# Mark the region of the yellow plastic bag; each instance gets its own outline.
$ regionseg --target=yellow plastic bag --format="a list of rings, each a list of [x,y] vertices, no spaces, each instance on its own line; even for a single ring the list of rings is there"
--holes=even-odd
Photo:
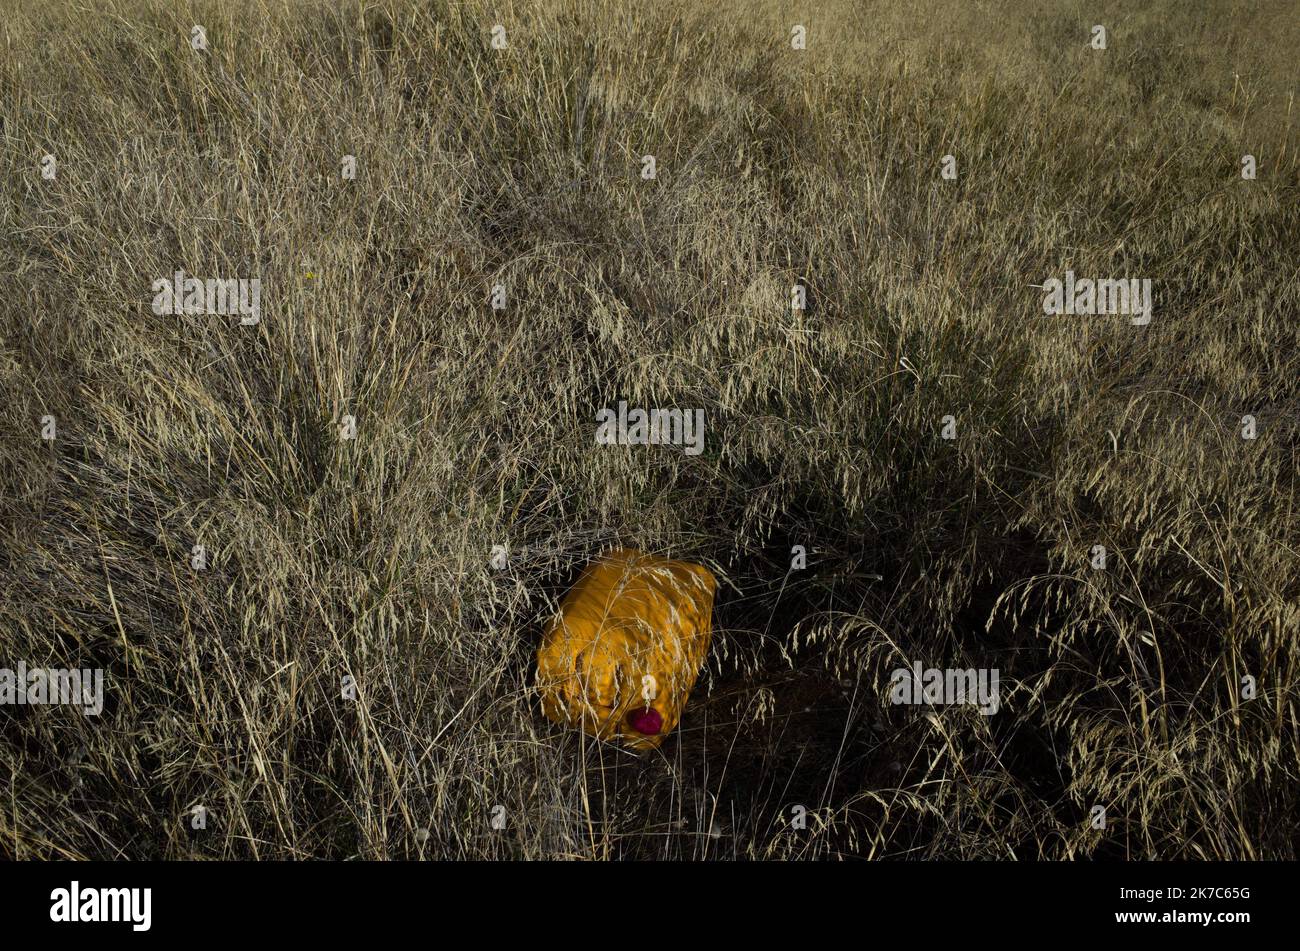
[[[556,617],[547,625],[538,654],[538,682],[544,714],[554,722],[577,727],[602,739],[616,739],[636,750],[657,748],[667,733],[674,729],[709,650],[715,578],[704,566],[669,560],[622,548],[605,555],[588,566],[563,601]]]

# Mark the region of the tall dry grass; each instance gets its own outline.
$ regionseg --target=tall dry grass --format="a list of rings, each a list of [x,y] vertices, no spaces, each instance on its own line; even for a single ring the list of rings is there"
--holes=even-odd
[[[0,707],[0,854],[16,857],[1295,858],[1298,746],[1297,255],[1300,231],[1292,3],[1209,2],[605,3],[358,2],[26,4],[0,1],[0,332],[0,663],[106,668],[107,708],[97,719],[66,708]],[[705,562],[721,577],[714,648],[678,734],[641,759],[548,725],[537,712],[529,669],[540,627],[584,562],[613,542]],[[997,715],[890,705],[888,672],[913,662],[1000,669],[1003,701]],[[706,452],[594,446],[595,411],[616,402],[707,410]],[[1155,320],[1042,316],[1040,283],[1064,272],[1154,280]],[[262,323],[152,313],[150,282],[175,271],[264,281]],[[507,572],[489,568],[494,543],[515,552]],[[792,284],[807,285],[808,310],[790,312]],[[1108,26],[1108,49],[1088,48],[1092,23]],[[808,26],[808,51],[789,49],[794,23]],[[1245,152],[1259,157],[1257,181],[1239,177]],[[943,154],[959,160],[957,182],[939,178]],[[808,549],[808,570],[789,570],[792,545]],[[206,27],[208,52],[189,48],[192,25]],[[490,308],[492,284],[509,288],[505,311]],[[192,545],[206,546],[207,570],[190,569]],[[356,181],[340,177],[344,153],[358,157]],[[57,417],[57,439],[40,440],[42,416]],[[490,47],[493,24],[506,26],[508,50]],[[357,439],[338,438],[342,416],[356,417]],[[658,178],[640,177],[642,155],[656,155]],[[1242,416],[1258,419],[1258,438],[1240,438]]]

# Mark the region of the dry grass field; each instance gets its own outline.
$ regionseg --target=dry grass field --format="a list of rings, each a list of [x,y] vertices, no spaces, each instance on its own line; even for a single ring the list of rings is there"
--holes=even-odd
[[[0,856],[15,858],[1295,859],[1300,832],[1300,156],[1296,5],[1288,0],[829,0],[825,3],[373,0],[0,3],[0,664],[104,670],[104,708],[0,705]],[[541,630],[583,565],[614,544],[706,564],[719,578],[713,646],[679,729],[644,756],[554,726],[539,714],[532,667]],[[911,665],[999,670],[999,710],[893,704],[890,671]],[[619,404],[704,410],[704,447],[596,445],[596,413]],[[1044,283],[1065,273],[1152,281],[1151,322],[1114,314],[1044,314]],[[153,283],[185,274],[261,281],[259,322],[224,314],[158,313]]]

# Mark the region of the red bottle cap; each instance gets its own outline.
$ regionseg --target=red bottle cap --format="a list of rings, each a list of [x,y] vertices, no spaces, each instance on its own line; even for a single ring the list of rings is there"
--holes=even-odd
[[[663,720],[661,714],[652,708],[634,710],[628,714],[628,723],[638,732],[645,735],[658,735],[663,727]]]

